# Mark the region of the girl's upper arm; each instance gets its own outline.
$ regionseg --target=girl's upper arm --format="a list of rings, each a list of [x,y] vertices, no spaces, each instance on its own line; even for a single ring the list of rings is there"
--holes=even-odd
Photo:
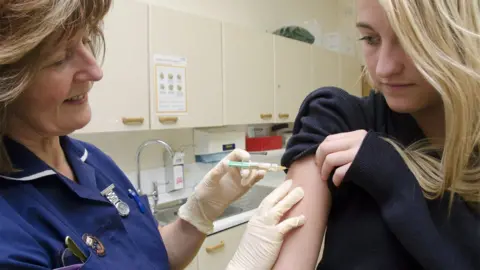
[[[299,160],[293,163],[286,177],[293,180],[293,187],[299,186],[303,188],[305,193],[304,199],[299,202],[284,218],[303,214],[306,218],[306,223],[301,227],[292,231],[287,235],[276,263],[273,269],[314,269],[317,262],[327,222],[328,215],[330,208],[331,198],[329,190],[326,182],[319,179],[319,168],[316,166],[313,155]]]
[[[305,195],[303,199],[288,212],[285,218],[302,214],[306,217],[306,224],[289,233],[285,239],[274,269],[314,269],[320,250],[330,208],[331,202],[331,196],[327,182],[320,180],[320,169],[316,164],[314,158],[317,147],[328,135],[362,129],[366,129],[367,125],[363,101],[341,89],[333,87],[325,87],[312,92],[304,101],[300,109],[294,124],[293,135],[289,140],[286,151],[282,159],[282,164],[288,168],[287,178],[293,180],[293,186],[300,186],[304,189]]]

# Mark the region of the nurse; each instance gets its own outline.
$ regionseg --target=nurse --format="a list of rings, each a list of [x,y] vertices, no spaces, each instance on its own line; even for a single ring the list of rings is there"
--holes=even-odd
[[[67,1],[45,0],[2,1],[0,8],[0,231],[0,269],[52,269],[69,266],[86,269],[182,269],[192,260],[209,231],[213,228],[212,222],[236,199],[243,195],[250,187],[263,177],[263,171],[252,171],[245,175],[221,162],[204,177],[193,194],[179,210],[180,220],[160,228],[148,208],[147,199],[128,192],[134,188],[124,174],[110,158],[93,145],[70,138],[68,134],[85,126],[91,118],[88,96],[92,83],[101,79],[102,74],[95,57],[102,42],[101,21],[111,5],[110,0],[71,0]],[[250,223],[239,248],[228,269],[270,269],[275,261],[285,233],[304,223],[302,215],[280,223],[279,218],[304,196],[301,188],[290,191],[291,182],[287,182],[267,197]],[[235,150],[225,158],[244,161],[250,157],[244,150]],[[259,254],[251,254],[254,249]]]

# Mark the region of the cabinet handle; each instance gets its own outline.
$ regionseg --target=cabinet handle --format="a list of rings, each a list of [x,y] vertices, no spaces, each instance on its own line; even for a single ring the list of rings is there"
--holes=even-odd
[[[215,251],[224,247],[225,245],[224,241],[220,241],[220,243],[216,245],[211,247],[207,247],[205,248],[207,253],[211,253]]]
[[[143,124],[144,120],[144,118],[143,117],[135,118],[131,118],[123,117],[122,120],[123,124],[128,125],[135,125],[135,124],[139,125]]]
[[[168,123],[176,123],[178,121],[178,117],[159,117],[159,122],[163,124]]]
[[[282,119],[289,118],[289,114],[283,114],[281,113],[277,116],[280,116],[278,117]]]
[[[270,119],[273,117],[272,114],[262,114],[260,115],[261,119],[265,120]]]

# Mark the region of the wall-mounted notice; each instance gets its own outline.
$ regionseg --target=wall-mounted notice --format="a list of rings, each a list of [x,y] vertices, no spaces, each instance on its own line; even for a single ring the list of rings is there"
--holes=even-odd
[[[344,37],[343,47],[343,53],[344,53],[351,56],[355,56],[356,54],[356,44],[353,38],[349,37]]]
[[[323,36],[323,44],[326,49],[333,51],[339,52],[341,49],[342,42],[341,40],[341,36],[339,33],[335,32],[331,33],[328,33]]]
[[[158,115],[183,115],[187,114],[187,101],[186,97],[187,93],[186,84],[186,75],[187,59],[184,57],[169,56],[161,55],[155,55],[154,58],[155,75],[156,103],[156,110]]]

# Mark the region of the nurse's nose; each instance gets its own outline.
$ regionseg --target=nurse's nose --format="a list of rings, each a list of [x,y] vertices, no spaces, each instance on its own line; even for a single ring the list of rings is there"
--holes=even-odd
[[[79,56],[79,70],[75,76],[75,80],[79,82],[85,81],[89,81],[93,82],[101,80],[103,77],[103,72],[96,59],[93,54],[87,46],[83,46],[78,50]]]

